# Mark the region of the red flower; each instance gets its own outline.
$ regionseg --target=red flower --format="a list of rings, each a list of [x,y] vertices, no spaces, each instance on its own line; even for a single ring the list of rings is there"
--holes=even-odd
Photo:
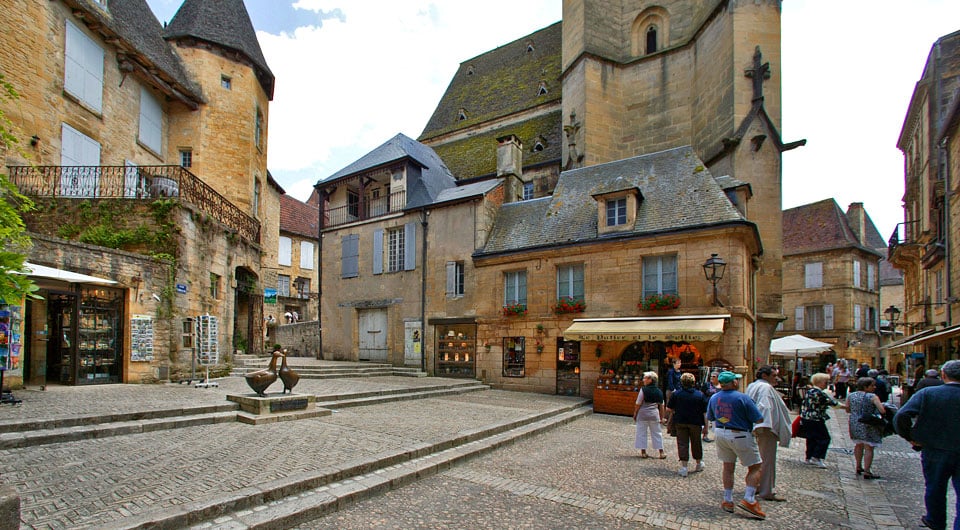
[[[680,299],[677,295],[669,294],[650,294],[638,304],[638,308],[642,310],[669,310],[678,308],[680,304]]]

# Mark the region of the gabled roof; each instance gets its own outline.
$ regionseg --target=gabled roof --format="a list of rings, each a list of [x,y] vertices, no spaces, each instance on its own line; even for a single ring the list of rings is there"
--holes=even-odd
[[[861,244],[853,230],[846,215],[833,198],[829,198],[817,202],[788,209],[783,211],[783,251],[785,255],[849,248],[856,248],[879,254],[876,249],[886,247],[871,219],[865,214],[866,224],[866,244]]]
[[[192,106],[204,102],[200,86],[192,78],[178,56],[163,38],[163,29],[145,0],[130,0],[110,2],[107,10],[91,0],[63,0],[68,7],[82,10],[89,25],[96,26],[95,30],[106,37],[116,37],[122,41],[116,45],[118,50],[124,49],[126,44],[141,56],[126,55],[147,72],[158,71],[154,76],[166,83],[175,96]],[[144,81],[151,82],[150,78]]]
[[[185,0],[164,31],[163,36],[169,40],[198,39],[240,53],[250,61],[268,98],[272,101],[275,79],[264,57],[249,15],[242,0]]]
[[[563,172],[552,196],[539,199],[504,204],[499,211],[487,243],[476,255],[481,256],[530,249],[624,237],[634,237],[739,223],[755,227],[733,205],[689,145],[660,152]],[[638,188],[642,196],[638,209],[636,223],[631,231],[598,235],[598,201],[591,196],[610,189]],[[760,244],[758,234],[756,238],[758,248]]]
[[[461,63],[459,68],[419,138],[426,141],[439,135],[473,126],[495,118],[512,114],[551,102],[559,102],[562,92],[560,83],[562,23],[557,23]],[[537,93],[541,82],[545,82],[547,93],[542,96]],[[458,120],[459,109],[465,110],[466,120]]]
[[[406,136],[402,132],[329,177],[317,183],[319,187],[388,164],[407,160],[421,167],[422,173],[419,178],[408,179],[407,185],[406,208],[420,207],[432,203],[441,191],[456,186],[455,179],[438,155],[429,147]]]
[[[286,232],[298,235],[308,239],[315,240],[319,238],[319,230],[318,226],[319,218],[319,212],[317,208],[302,202],[288,195],[280,195],[280,224],[279,229],[281,233]]]

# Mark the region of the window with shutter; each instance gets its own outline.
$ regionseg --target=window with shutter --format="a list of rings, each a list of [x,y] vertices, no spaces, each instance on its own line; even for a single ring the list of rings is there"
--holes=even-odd
[[[382,274],[384,269],[383,266],[384,244],[384,229],[375,229],[373,235],[372,258],[373,274]]]
[[[98,113],[102,112],[103,77],[104,65],[104,50],[78,27],[69,21],[66,21],[64,80],[64,90]]]
[[[290,266],[292,263],[292,242],[291,238],[284,236],[279,236],[278,264],[282,266]]]
[[[406,224],[404,227],[405,249],[404,256],[404,270],[415,270],[416,266],[416,254],[417,250],[416,245],[416,223],[411,222]]]
[[[860,288],[862,284],[861,279],[861,262],[857,260],[853,260],[853,284],[855,288]]]
[[[305,241],[300,241],[300,269],[312,270],[314,267],[313,263],[314,259],[314,251],[315,245],[313,242]]]
[[[876,289],[876,282],[875,278],[876,274],[876,267],[872,264],[867,264],[867,286],[868,290],[873,291]]]
[[[61,196],[78,197],[96,197],[99,189],[100,163],[100,144],[63,122],[61,141],[61,163],[60,192]]]
[[[823,329],[828,330],[834,330],[834,306],[831,304],[827,304],[823,306]]]
[[[160,104],[157,100],[145,87],[141,87],[140,105],[139,128],[138,140],[145,146],[158,155],[162,155],[162,109]]]
[[[278,275],[277,282],[277,292],[278,296],[290,297],[290,276],[284,275]]]
[[[460,297],[464,295],[464,262],[460,261],[451,261],[446,263],[446,294],[448,298]]]
[[[405,232],[403,228],[397,228],[388,230],[388,265],[387,270],[390,272],[397,272],[403,269],[406,243],[405,240]]]
[[[803,306],[797,306],[795,309],[795,329],[800,331],[804,330],[804,318],[805,310]]]
[[[354,234],[341,237],[342,256],[341,257],[341,277],[346,278],[359,277],[359,235]]]
[[[854,304],[854,318],[853,327],[854,331],[862,330],[861,313],[861,306],[858,304]]]
[[[804,288],[820,288],[823,286],[822,269],[822,262],[806,263],[805,266],[805,279]]]

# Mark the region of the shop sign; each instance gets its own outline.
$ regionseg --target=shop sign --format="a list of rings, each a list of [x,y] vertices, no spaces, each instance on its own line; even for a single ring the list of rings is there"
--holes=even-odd
[[[677,342],[701,342],[705,341],[716,340],[717,336],[713,335],[677,333],[629,333],[627,334],[600,334],[592,335],[586,334],[580,335],[579,340],[614,341],[654,341]]]
[[[187,286],[184,284],[177,283],[175,286],[176,292],[179,294],[186,294],[187,292]]]
[[[264,288],[264,304],[277,304],[277,290],[274,288]]]
[[[922,352],[912,352],[909,354],[909,358],[914,359],[923,359],[926,355]]]

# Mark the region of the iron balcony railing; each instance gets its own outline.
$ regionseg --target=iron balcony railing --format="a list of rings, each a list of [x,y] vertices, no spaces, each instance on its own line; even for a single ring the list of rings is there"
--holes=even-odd
[[[388,196],[375,198],[366,198],[364,201],[336,207],[329,207],[324,210],[323,228],[325,228],[374,218],[401,211],[406,205],[406,191],[398,191],[389,194]]]
[[[180,166],[165,165],[156,166],[8,166],[11,181],[24,196],[32,197],[91,198],[147,199],[172,198],[191,204],[229,227],[235,229],[245,240],[260,243],[260,223],[254,218],[246,214],[200,179]]]

